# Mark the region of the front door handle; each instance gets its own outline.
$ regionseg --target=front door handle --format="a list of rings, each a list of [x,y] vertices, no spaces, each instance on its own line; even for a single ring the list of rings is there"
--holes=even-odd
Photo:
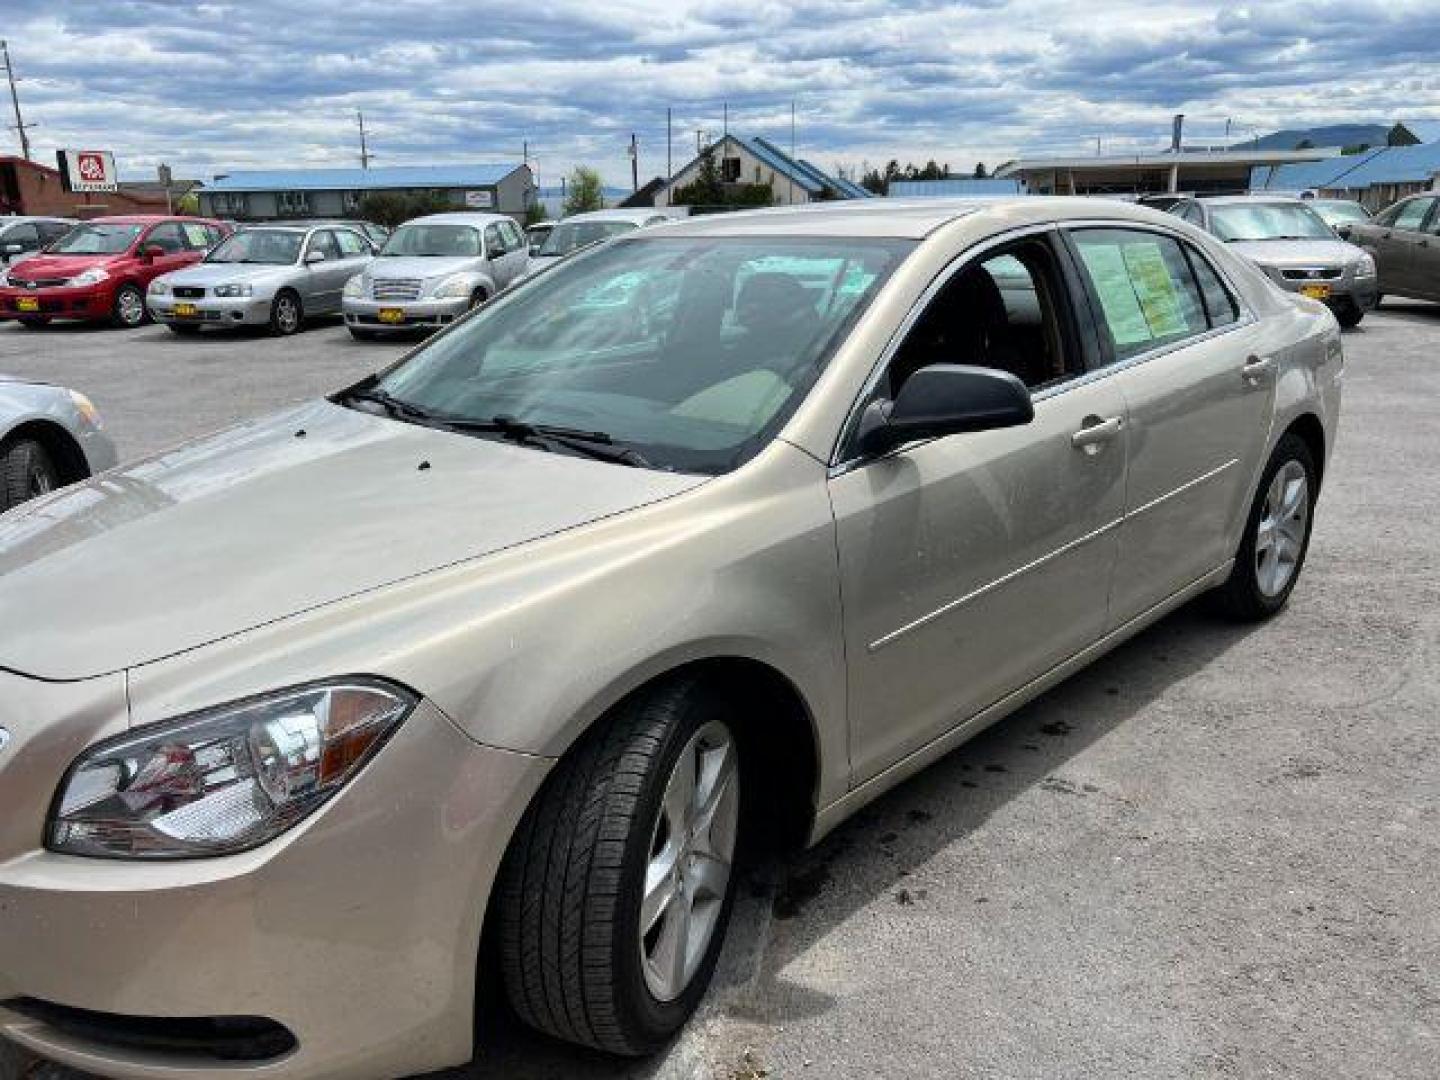
[[[1251,355],[1246,361],[1242,370],[1242,377],[1251,387],[1258,386],[1263,377],[1269,373],[1274,366],[1273,358],[1263,358]]]
[[[1104,419],[1097,416],[1088,416],[1084,422],[1084,426],[1072,434],[1072,447],[1092,455],[1098,453],[1105,445],[1119,434],[1123,426],[1123,420],[1119,417]]]

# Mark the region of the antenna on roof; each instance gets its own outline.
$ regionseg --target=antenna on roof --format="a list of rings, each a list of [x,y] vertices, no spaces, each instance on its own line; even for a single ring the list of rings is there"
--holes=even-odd
[[[371,156],[368,151],[365,126],[362,112],[357,109],[356,115],[359,130],[360,148],[360,159],[362,169],[368,170]]]

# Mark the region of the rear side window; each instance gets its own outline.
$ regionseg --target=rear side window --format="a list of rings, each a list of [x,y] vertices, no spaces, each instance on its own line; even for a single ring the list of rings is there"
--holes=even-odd
[[[1418,231],[1421,227],[1434,199],[1421,198],[1407,201],[1389,209],[1377,218],[1377,223],[1385,226],[1403,230]]]
[[[1187,247],[1186,251],[1202,295],[1211,327],[1222,327],[1236,322],[1239,317],[1239,307],[1233,295],[1221,280],[1209,262],[1195,249]]]
[[[1204,303],[1179,241],[1162,235],[1129,229],[1076,230],[1072,236],[1098,307],[1101,323],[1111,343],[1113,359],[1118,361],[1198,335],[1209,330]]]

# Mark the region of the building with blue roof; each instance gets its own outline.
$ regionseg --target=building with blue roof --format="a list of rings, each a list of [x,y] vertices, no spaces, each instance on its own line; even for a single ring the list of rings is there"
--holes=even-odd
[[[1320,196],[1355,199],[1374,212],[1408,195],[1440,187],[1440,141],[1415,145],[1378,148],[1325,161],[1253,169],[1251,191],[1269,191],[1279,193],[1313,193]]]
[[[669,206],[673,191],[693,183],[698,177],[705,154],[713,154],[723,184],[727,186],[769,185],[774,205],[794,205],[816,202],[870,197],[870,193],[849,180],[832,176],[810,162],[793,157],[773,142],[762,137],[743,137],[727,134],[675,173],[668,184],[655,195],[655,206]]]
[[[352,168],[333,168],[236,171],[219,175],[199,194],[202,215],[241,221],[269,221],[289,218],[344,217],[355,215],[365,195],[380,192],[435,198],[459,210],[468,209],[502,212],[522,221],[537,195],[533,174],[527,164],[500,163]]]
[[[980,178],[959,177],[937,180],[911,181],[893,181],[889,184],[888,195],[892,197],[949,197],[1010,196],[1023,194],[1024,190],[1019,179],[1012,177],[990,177]]]

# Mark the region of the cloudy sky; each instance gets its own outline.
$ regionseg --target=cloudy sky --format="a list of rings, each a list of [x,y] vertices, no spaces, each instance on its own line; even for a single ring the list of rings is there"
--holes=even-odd
[[[0,0],[0,31],[9,41],[37,157],[51,162],[56,146],[113,148],[125,176],[139,179],[164,160],[180,175],[205,177],[237,167],[358,163],[354,110],[364,109],[376,164],[518,160],[525,140],[545,184],[578,162],[598,165],[609,184],[629,182],[625,150],[631,131],[639,136],[642,177],[666,170],[666,105],[673,107],[676,168],[693,153],[697,128],[718,134],[727,102],[732,129],[789,143],[793,100],[799,152],[825,166],[933,158],[965,169],[1031,152],[1116,151],[1165,145],[1173,112],[1186,112],[1189,141],[1221,141],[1229,119],[1232,137],[1315,123],[1440,119],[1440,3],[1435,0],[1267,0],[1229,9],[1208,0],[979,0],[945,3],[888,0],[552,0],[536,3],[399,0],[258,0],[179,3],[137,0]],[[16,151],[15,132],[0,128],[0,153]]]

